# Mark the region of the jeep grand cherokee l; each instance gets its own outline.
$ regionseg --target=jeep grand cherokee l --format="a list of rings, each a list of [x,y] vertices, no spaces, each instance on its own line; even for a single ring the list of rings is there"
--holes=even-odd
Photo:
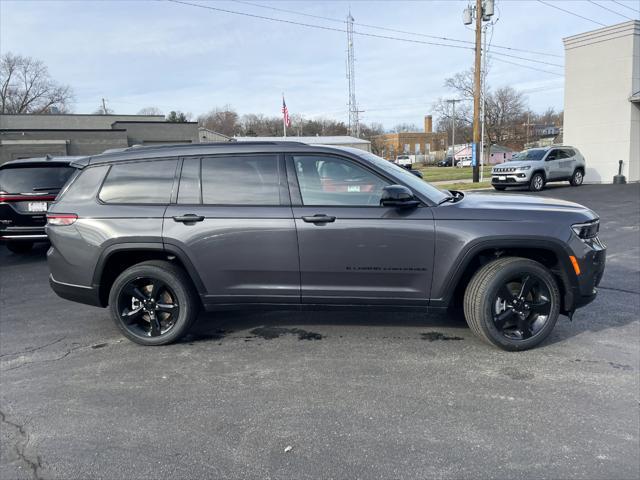
[[[0,165],[0,242],[4,243],[11,252],[18,253],[24,253],[30,250],[34,242],[48,241],[44,230],[48,205],[53,201],[58,193],[70,176],[76,169],[69,166],[71,159],[67,157],[45,157],[10,161]]]
[[[61,297],[109,309],[116,324],[126,337],[143,345],[161,345],[181,339],[201,309],[218,310],[253,307],[281,309],[319,308],[436,309],[462,305],[469,326],[481,339],[507,350],[523,350],[539,344],[552,330],[560,313],[568,315],[593,300],[605,265],[605,248],[598,238],[599,216],[581,205],[560,200],[450,192],[437,189],[397,165],[358,149],[314,146],[291,142],[258,142],[133,148],[73,161],[79,173],[51,207],[48,216],[50,284]]]

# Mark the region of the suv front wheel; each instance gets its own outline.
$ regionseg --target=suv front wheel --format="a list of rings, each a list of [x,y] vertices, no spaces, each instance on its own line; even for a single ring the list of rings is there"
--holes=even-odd
[[[166,261],[147,261],[135,265],[127,269],[116,278],[110,291],[109,302],[112,316],[117,326],[127,338],[140,345],[165,345],[176,341],[185,335],[197,317],[199,308],[199,301],[189,278],[182,269]]]
[[[467,322],[472,331],[483,340],[505,350],[512,351],[527,350],[540,344],[552,331],[559,315],[560,301],[560,294],[556,280],[546,267],[530,259],[515,257],[505,257],[485,265],[474,275],[466,289],[464,299],[464,311]]]
[[[531,178],[530,180],[529,189],[532,191],[536,192],[541,191],[544,187],[545,183],[545,179],[543,175],[540,173],[534,173]]]

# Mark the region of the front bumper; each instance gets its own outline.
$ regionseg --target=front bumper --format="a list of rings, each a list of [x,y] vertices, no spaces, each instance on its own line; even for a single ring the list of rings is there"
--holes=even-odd
[[[606,247],[597,237],[591,240],[583,242],[576,237],[571,240],[571,250],[573,251],[580,269],[580,275],[572,274],[571,288],[567,289],[564,300],[565,310],[572,313],[576,309],[584,306],[592,302],[597,297],[597,288],[601,281],[605,271],[606,255]]]
[[[492,178],[491,181],[492,185],[505,186],[515,186],[524,185],[529,183],[529,176],[525,173],[519,173],[515,174],[497,175],[492,174]]]

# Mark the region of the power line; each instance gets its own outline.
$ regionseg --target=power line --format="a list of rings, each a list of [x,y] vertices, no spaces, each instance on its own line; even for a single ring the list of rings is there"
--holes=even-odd
[[[473,41],[452,38],[410,31],[394,29],[377,25],[365,24],[354,21],[354,24],[362,27],[382,30],[392,32],[418,36],[440,40],[473,45]],[[345,24],[345,21],[340,19],[318,15],[310,14],[287,9],[264,5],[242,0],[231,0],[237,3],[253,6],[260,8],[314,18]],[[561,58],[565,58],[561,55],[553,54],[546,52],[522,49],[498,45],[494,45],[494,48],[498,48],[513,51],[533,54],[538,55],[551,56]]]
[[[169,2],[189,6],[216,11],[237,15],[255,18],[265,20],[301,26],[323,30],[346,33],[347,30],[333,27],[318,25],[271,17],[244,12],[240,12],[206,5],[196,4],[181,0],[164,0]],[[472,47],[461,46],[435,42],[430,42],[412,39],[354,31],[353,33],[357,35],[383,39],[386,39],[419,44],[450,47],[467,50],[473,50]]]
[[[614,10],[599,4],[592,0],[588,0],[589,2],[590,3],[595,5],[603,9],[620,16],[629,20],[633,20],[633,18],[629,17]]]
[[[240,12],[207,5],[192,3],[182,0],[166,0],[168,2],[226,13],[288,24],[323,30],[347,33],[346,29],[337,28],[271,17],[244,12]],[[460,45],[454,45],[437,42],[432,42],[406,38],[355,31],[352,34],[363,36],[405,42],[426,45],[440,46],[468,50],[474,50],[473,47],[469,47]],[[541,64],[563,68],[562,65],[552,63],[539,60],[530,59],[503,53],[495,53],[493,54]]]
[[[564,9],[555,5],[549,3],[542,0],[536,0],[540,3],[550,7],[564,12],[569,14],[583,19],[594,23],[603,26],[608,26],[604,24],[592,19],[583,16],[569,10]]]
[[[639,8],[637,10],[616,0],[611,0],[612,2],[617,4],[632,11],[636,14],[639,14],[640,12],[640,5]]]
[[[528,69],[550,74],[562,77],[565,75],[554,72],[546,70],[541,69],[534,67],[513,62],[499,58],[494,58],[493,55],[490,55],[490,58],[497,61],[505,63],[510,64],[524,68],[528,68]]]

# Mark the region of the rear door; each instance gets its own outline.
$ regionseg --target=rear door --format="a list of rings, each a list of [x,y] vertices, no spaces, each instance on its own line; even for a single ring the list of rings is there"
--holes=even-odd
[[[430,292],[434,245],[434,223],[429,206],[404,210],[380,206],[382,187],[393,183],[365,165],[352,159],[328,154],[302,154],[288,156],[287,165],[299,245],[302,296],[303,303],[330,304],[397,304],[426,306]]]
[[[285,177],[282,155],[269,153],[245,155],[216,155],[184,159],[176,202],[169,206],[165,212],[163,235],[165,244],[179,248],[188,258],[197,271],[206,291],[203,301],[208,304],[269,303],[300,303],[300,286],[297,238]]]

